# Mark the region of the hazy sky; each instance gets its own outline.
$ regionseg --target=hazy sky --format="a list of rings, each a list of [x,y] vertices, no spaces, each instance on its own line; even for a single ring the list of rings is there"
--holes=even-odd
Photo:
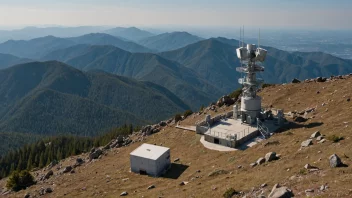
[[[352,18],[352,0],[254,0],[250,1],[246,0],[134,0],[0,0],[0,26],[50,25],[61,25],[70,26],[83,25],[142,26],[180,25],[191,26],[233,26],[237,27],[242,24],[255,27],[299,27],[339,29],[352,29],[352,24],[350,21]]]

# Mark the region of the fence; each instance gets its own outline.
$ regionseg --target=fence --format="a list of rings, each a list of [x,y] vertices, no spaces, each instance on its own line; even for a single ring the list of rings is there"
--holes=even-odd
[[[224,139],[233,140],[239,140],[247,136],[251,133],[250,131],[250,127],[247,128],[242,131],[236,132],[235,131],[225,130],[228,132],[221,132],[214,130],[208,130],[207,134],[212,136]]]

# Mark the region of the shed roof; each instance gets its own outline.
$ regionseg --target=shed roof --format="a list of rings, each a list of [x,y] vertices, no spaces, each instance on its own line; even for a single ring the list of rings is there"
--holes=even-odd
[[[171,149],[166,147],[158,146],[144,143],[139,147],[130,153],[130,155],[146,158],[155,160],[157,159],[166,152]]]

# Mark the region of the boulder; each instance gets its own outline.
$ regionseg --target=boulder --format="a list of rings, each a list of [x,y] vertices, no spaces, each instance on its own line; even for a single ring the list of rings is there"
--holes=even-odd
[[[258,164],[255,162],[253,163],[252,164],[251,162],[250,167],[254,167]]]
[[[306,122],[308,119],[305,118],[300,116],[298,116],[294,118],[295,123],[296,122],[300,122],[298,123],[302,122]]]
[[[260,165],[264,163],[265,163],[266,159],[262,157],[258,159],[256,163],[259,165]]]
[[[307,139],[309,140],[306,140],[301,143],[301,147],[307,147],[313,144],[313,143],[311,139]]]
[[[323,136],[319,136],[315,139],[318,141],[320,141],[325,138]]]
[[[44,179],[45,180],[49,179],[53,174],[54,174],[52,170],[51,170],[45,174]]]
[[[300,83],[301,81],[295,78],[290,82],[293,83]]]
[[[168,126],[166,125],[168,124],[164,121],[162,121],[158,124],[162,127]]]
[[[52,188],[49,187],[45,189],[45,193],[52,193],[53,192]]]
[[[328,78],[318,77],[316,78],[316,82],[325,82],[327,79]]]
[[[330,167],[335,168],[335,167],[339,167],[343,166],[343,164],[340,158],[335,154],[334,154],[330,156],[329,159]]]
[[[315,132],[311,135],[311,138],[316,138],[322,135],[321,134],[319,131],[317,131]]]
[[[26,193],[24,197],[25,198],[30,198],[31,197],[29,193]]]
[[[275,160],[276,160],[276,153],[274,152],[270,152],[266,154],[265,157],[265,161],[268,162]]]
[[[151,190],[149,189],[154,189],[155,187],[155,185],[151,185],[146,189]]]
[[[65,167],[63,171],[62,172],[62,173],[66,173],[71,172],[73,168],[70,166],[66,166],[68,167]]]
[[[128,194],[129,193],[125,191],[121,193],[120,196],[127,196]]]
[[[279,184],[275,184],[271,192],[268,196],[268,198],[289,198],[294,197],[293,191],[286,187],[280,187]]]
[[[96,149],[96,151],[95,149],[93,153],[92,151],[89,155],[89,159],[91,160],[99,158],[99,156],[104,152],[100,149]]]

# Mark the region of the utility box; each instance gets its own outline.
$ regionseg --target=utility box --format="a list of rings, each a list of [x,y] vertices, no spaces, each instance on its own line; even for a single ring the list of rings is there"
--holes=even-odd
[[[170,155],[170,149],[165,147],[148,144],[142,144],[142,145],[130,153],[130,157],[131,171],[136,173],[149,175],[155,177],[159,176],[165,172],[169,169],[171,164]]]

